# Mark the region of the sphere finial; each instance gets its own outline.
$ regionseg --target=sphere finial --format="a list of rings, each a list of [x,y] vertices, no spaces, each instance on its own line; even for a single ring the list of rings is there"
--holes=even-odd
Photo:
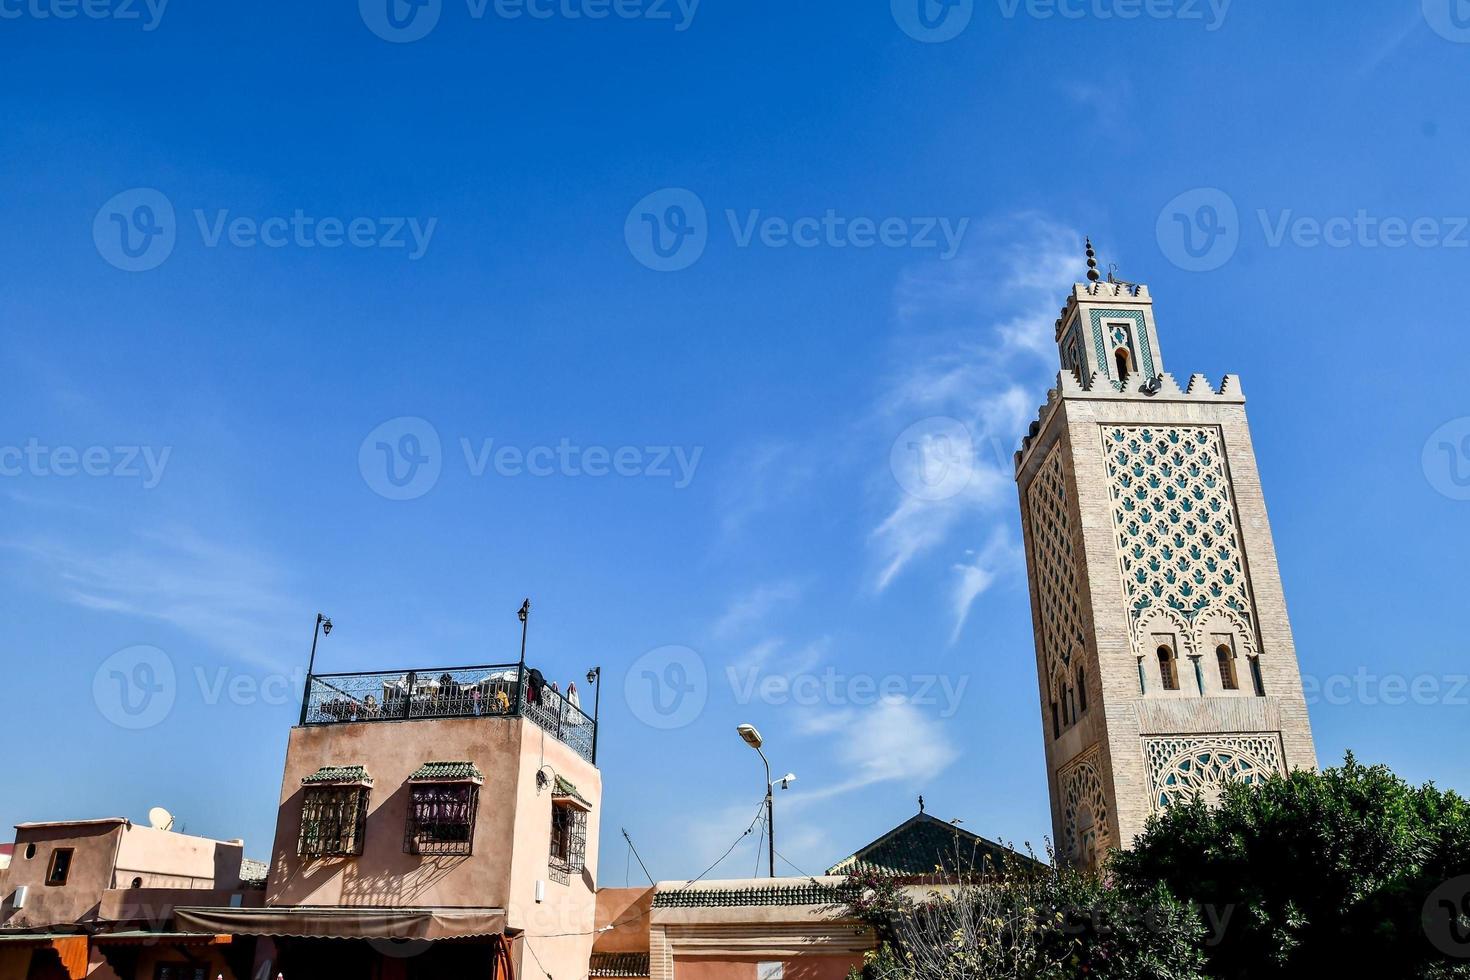
[[[1096,256],[1090,237],[1085,239],[1086,243],[1087,271],[1087,279],[1091,282],[1097,282],[1100,278],[1097,265]]]

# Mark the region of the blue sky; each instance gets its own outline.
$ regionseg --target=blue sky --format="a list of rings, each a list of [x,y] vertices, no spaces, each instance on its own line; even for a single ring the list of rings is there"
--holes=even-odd
[[[0,419],[0,571],[9,748],[0,823],[174,810],[191,833],[246,838],[249,854],[268,855],[286,736],[317,610],[336,621],[319,666],[339,671],[515,660],[520,599],[532,596],[531,659],[562,683],[602,665],[603,884],[624,883],[626,826],[656,877],[699,873],[747,826],[762,793],[760,763],[733,732],[745,720],[764,731],[774,767],[800,777],[778,800],[778,846],[792,867],[815,872],[912,814],[922,792],[932,812],[991,837],[1041,845],[1049,826],[1031,632],[1009,455],[1057,371],[1050,330],[1089,234],[1125,278],[1150,283],[1170,370],[1242,375],[1304,673],[1329,690],[1311,709],[1320,758],[1384,761],[1409,778],[1467,790],[1464,608],[1470,473],[1465,302],[1470,12],[1442,3],[1157,3],[1132,19],[1127,0],[979,1],[950,9],[881,3],[632,3],[596,20],[597,0],[522,7],[443,0],[391,25],[376,4],[99,4],[70,20],[65,0],[0,2],[0,144],[7,223],[0,240]],[[968,438],[963,481],[939,494],[915,476],[906,447],[935,433]],[[147,718],[127,714],[109,692],[113,670],[165,690]],[[731,877],[755,870],[754,834],[719,869]],[[648,674],[687,695],[662,716]],[[387,480],[383,442],[405,485]]]

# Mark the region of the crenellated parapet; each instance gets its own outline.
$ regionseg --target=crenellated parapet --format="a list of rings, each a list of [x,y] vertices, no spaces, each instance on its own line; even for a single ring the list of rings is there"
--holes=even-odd
[[[1037,419],[1031,423],[1019,449],[1015,454],[1015,470],[1019,474],[1037,436],[1045,430],[1053,414],[1065,399],[1103,401],[1146,402],[1208,402],[1218,404],[1242,404],[1246,401],[1238,375],[1226,374],[1217,388],[1205,375],[1196,373],[1182,386],[1168,371],[1151,380],[1137,378],[1122,384],[1094,374],[1084,383],[1074,371],[1062,371],[1058,376],[1056,386],[1048,391],[1046,402],[1039,409]],[[1099,283],[1093,285],[1108,286],[1113,284]]]

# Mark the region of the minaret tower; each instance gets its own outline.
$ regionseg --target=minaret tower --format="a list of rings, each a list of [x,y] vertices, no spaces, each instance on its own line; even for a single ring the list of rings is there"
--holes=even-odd
[[[1197,374],[1183,388],[1165,370],[1148,287],[1100,277],[1091,241],[1087,241],[1088,283],[1075,285],[1055,326],[1062,371],[1015,459],[1027,558],[1054,832],[1058,856],[1072,863],[1093,867],[1111,847],[1128,846],[1152,813],[1197,791],[1209,798],[1227,781],[1254,782],[1269,773],[1316,767],[1315,752],[1276,557],[1238,378],[1227,374],[1218,390]]]

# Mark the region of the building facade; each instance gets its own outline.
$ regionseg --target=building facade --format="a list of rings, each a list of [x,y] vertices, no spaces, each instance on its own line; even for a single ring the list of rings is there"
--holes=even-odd
[[[260,909],[180,909],[178,918],[183,928],[256,939],[255,973],[275,977],[359,977],[386,980],[449,976],[577,976],[586,973],[593,942],[601,778],[595,763],[596,722],[524,666],[512,665],[311,676],[300,724],[290,730],[264,904]]]
[[[1089,283],[1076,285],[1055,325],[1062,372],[1015,458],[1030,588],[1053,827],[1059,858],[1093,866],[1113,847],[1128,846],[1155,811],[1195,791],[1209,797],[1225,784],[1317,765],[1278,565],[1238,377],[1227,375],[1218,389],[1197,374],[1182,386],[1166,371],[1148,287],[1098,279],[1089,244]]]

